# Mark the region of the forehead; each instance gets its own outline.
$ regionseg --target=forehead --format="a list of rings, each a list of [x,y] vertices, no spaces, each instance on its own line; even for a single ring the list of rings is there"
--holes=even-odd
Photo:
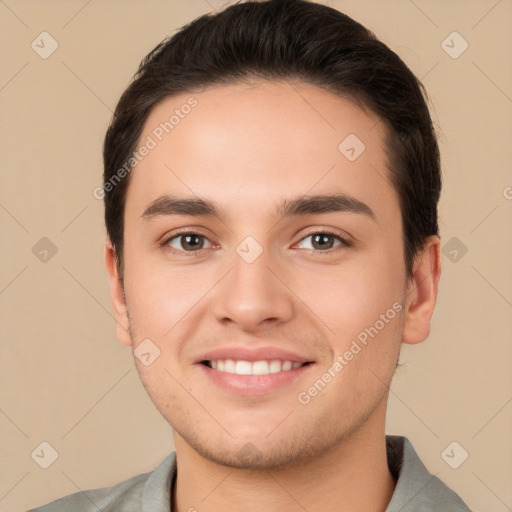
[[[167,98],[155,107],[145,123],[137,151],[146,154],[132,170],[125,211],[139,218],[150,203],[164,194],[183,196],[197,196],[219,203],[228,215],[239,216],[241,211],[275,212],[277,204],[288,197],[310,194],[341,192],[371,204],[378,214],[396,215],[398,205],[397,196],[390,183],[385,144],[385,128],[377,116],[346,99],[311,85],[300,83],[262,81],[252,85],[247,84],[218,86],[199,92],[186,93]],[[142,152],[143,145],[151,149]]]

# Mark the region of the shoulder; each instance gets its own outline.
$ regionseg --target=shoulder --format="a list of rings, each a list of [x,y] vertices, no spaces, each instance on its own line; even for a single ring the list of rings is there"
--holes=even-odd
[[[401,436],[386,436],[388,455],[388,466],[397,479],[396,488],[386,512],[393,512],[397,511],[406,512],[471,512],[462,499],[436,476],[430,473],[421,460],[408,439]]]
[[[144,510],[143,505],[149,489],[159,489],[161,499],[165,499],[164,492],[170,488],[170,481],[174,475],[175,461],[175,451],[166,457],[156,468],[151,471],[133,476],[112,486],[82,491],[65,496],[45,505],[28,510],[27,512],[70,512],[90,512],[122,510],[128,512],[132,512]]]

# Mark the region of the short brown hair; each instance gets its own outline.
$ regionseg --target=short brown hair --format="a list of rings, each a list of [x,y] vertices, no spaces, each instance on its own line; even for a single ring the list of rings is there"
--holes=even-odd
[[[396,54],[376,38],[373,33],[346,15],[330,7],[305,0],[268,0],[237,3],[216,14],[206,14],[181,28],[177,33],[163,41],[144,58],[133,80],[121,97],[106,135],[104,145],[104,184],[110,183],[118,170],[126,165],[137,146],[145,121],[157,104],[168,97],[213,85],[239,82],[253,77],[272,80],[297,79],[320,87],[340,96],[351,98],[377,114],[387,127],[386,144],[391,181],[399,197],[404,237],[404,253],[407,275],[411,275],[415,255],[423,247],[427,236],[438,235],[437,206],[441,189],[440,156],[435,132],[426,102],[426,94],[421,83]],[[123,240],[125,200],[130,173],[104,194],[106,230],[114,247],[121,278],[123,274]]]

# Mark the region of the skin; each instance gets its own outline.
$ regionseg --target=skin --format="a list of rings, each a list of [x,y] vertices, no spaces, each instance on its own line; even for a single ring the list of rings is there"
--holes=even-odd
[[[389,388],[402,343],[421,343],[428,335],[440,277],[440,238],[431,236],[415,260],[412,278],[406,278],[398,197],[390,182],[384,143],[385,129],[377,117],[349,100],[304,83],[258,81],[253,83],[218,87],[166,99],[155,108],[147,119],[141,141],[193,95],[199,104],[133,169],[125,206],[124,289],[115,262],[115,250],[106,239],[105,260],[120,343],[134,349],[148,337],[162,351],[149,367],[134,358],[141,380],[156,407],[173,427],[178,469],[175,509],[273,511],[385,511],[396,485],[387,467],[384,425]],[[298,380],[260,396],[231,393],[211,383],[194,361],[202,351],[222,346],[258,346],[270,345],[306,354],[314,363]],[[335,191],[347,194],[370,206],[375,218],[352,212],[317,213],[280,219],[275,216],[275,207],[285,199],[307,194],[331,194]],[[377,321],[396,302],[404,308],[306,405],[298,402],[298,393],[307,389],[346,352],[357,335]],[[205,198],[216,202],[226,214],[222,220],[205,216],[161,215],[146,219],[141,217],[148,205],[162,194]],[[366,149],[355,161],[349,161],[337,148],[347,134],[356,134]],[[236,247],[249,235],[264,249],[261,255],[250,265],[236,253]],[[204,236],[202,249],[195,252],[179,237],[159,246],[182,228]],[[330,237],[325,248],[315,245],[312,235],[327,230],[353,242],[349,247]]]

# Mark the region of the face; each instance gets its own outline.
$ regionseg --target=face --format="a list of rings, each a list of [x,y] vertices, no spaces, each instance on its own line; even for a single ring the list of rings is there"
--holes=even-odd
[[[138,371],[151,400],[174,429],[178,439],[212,461],[234,467],[269,468],[283,467],[312,459],[369,424],[383,429],[387,391],[396,365],[401,341],[415,342],[425,338],[433,305],[417,294],[418,287],[406,278],[398,197],[390,183],[384,142],[385,128],[376,116],[351,102],[310,85],[281,82],[259,82],[253,85],[222,86],[166,99],[155,108],[147,120],[139,145],[154,145],[132,171],[125,206],[124,255],[124,300],[116,274],[112,249],[107,244],[106,257],[112,296],[120,341],[133,347]],[[173,114],[172,129],[165,125]]]

